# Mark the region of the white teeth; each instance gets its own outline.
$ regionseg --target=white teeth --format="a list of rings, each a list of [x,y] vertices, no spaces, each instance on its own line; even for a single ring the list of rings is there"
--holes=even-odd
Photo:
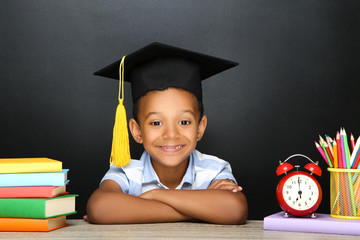
[[[164,146],[165,149],[177,149],[181,148],[180,144],[179,146],[173,147],[168,147]]]

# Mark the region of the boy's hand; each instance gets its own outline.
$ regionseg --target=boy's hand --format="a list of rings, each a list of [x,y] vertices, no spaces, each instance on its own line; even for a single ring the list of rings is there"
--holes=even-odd
[[[216,180],[207,188],[210,189],[215,189],[226,190],[234,192],[238,192],[242,191],[242,187],[238,186],[234,181],[227,179],[219,179],[221,180]]]
[[[155,190],[149,190],[151,191],[146,191],[148,192],[143,193],[140,195],[138,196],[141,198],[151,200],[153,199],[152,195]]]

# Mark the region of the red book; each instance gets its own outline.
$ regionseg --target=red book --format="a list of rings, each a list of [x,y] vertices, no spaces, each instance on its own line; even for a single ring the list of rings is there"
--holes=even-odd
[[[61,195],[66,194],[66,186],[27,186],[25,187],[0,187],[0,198],[52,198]]]

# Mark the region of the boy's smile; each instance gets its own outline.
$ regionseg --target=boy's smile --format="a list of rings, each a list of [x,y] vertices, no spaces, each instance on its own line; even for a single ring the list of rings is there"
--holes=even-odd
[[[207,121],[206,116],[199,120],[199,113],[196,99],[193,94],[183,90],[172,88],[161,91],[151,91],[141,98],[139,105],[138,123],[133,119],[130,120],[129,127],[134,138],[138,143],[142,143],[145,149],[151,157],[152,165],[160,178],[159,172],[171,172],[175,170],[185,173],[188,163],[189,156],[194,150],[198,141],[202,136],[205,130]]]
[[[161,149],[166,152],[175,152],[182,148],[183,147],[185,146],[183,145],[179,145],[177,146],[160,146]]]

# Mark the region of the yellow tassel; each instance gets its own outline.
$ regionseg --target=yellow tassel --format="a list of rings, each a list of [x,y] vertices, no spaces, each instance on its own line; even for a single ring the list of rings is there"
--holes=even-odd
[[[126,112],[125,108],[123,104],[124,90],[124,63],[125,55],[121,61],[119,69],[119,103],[116,110],[115,122],[113,130],[113,137],[111,153],[110,159],[110,163],[118,167],[122,167],[127,165],[130,163],[131,155],[130,157],[129,137],[128,133]]]

